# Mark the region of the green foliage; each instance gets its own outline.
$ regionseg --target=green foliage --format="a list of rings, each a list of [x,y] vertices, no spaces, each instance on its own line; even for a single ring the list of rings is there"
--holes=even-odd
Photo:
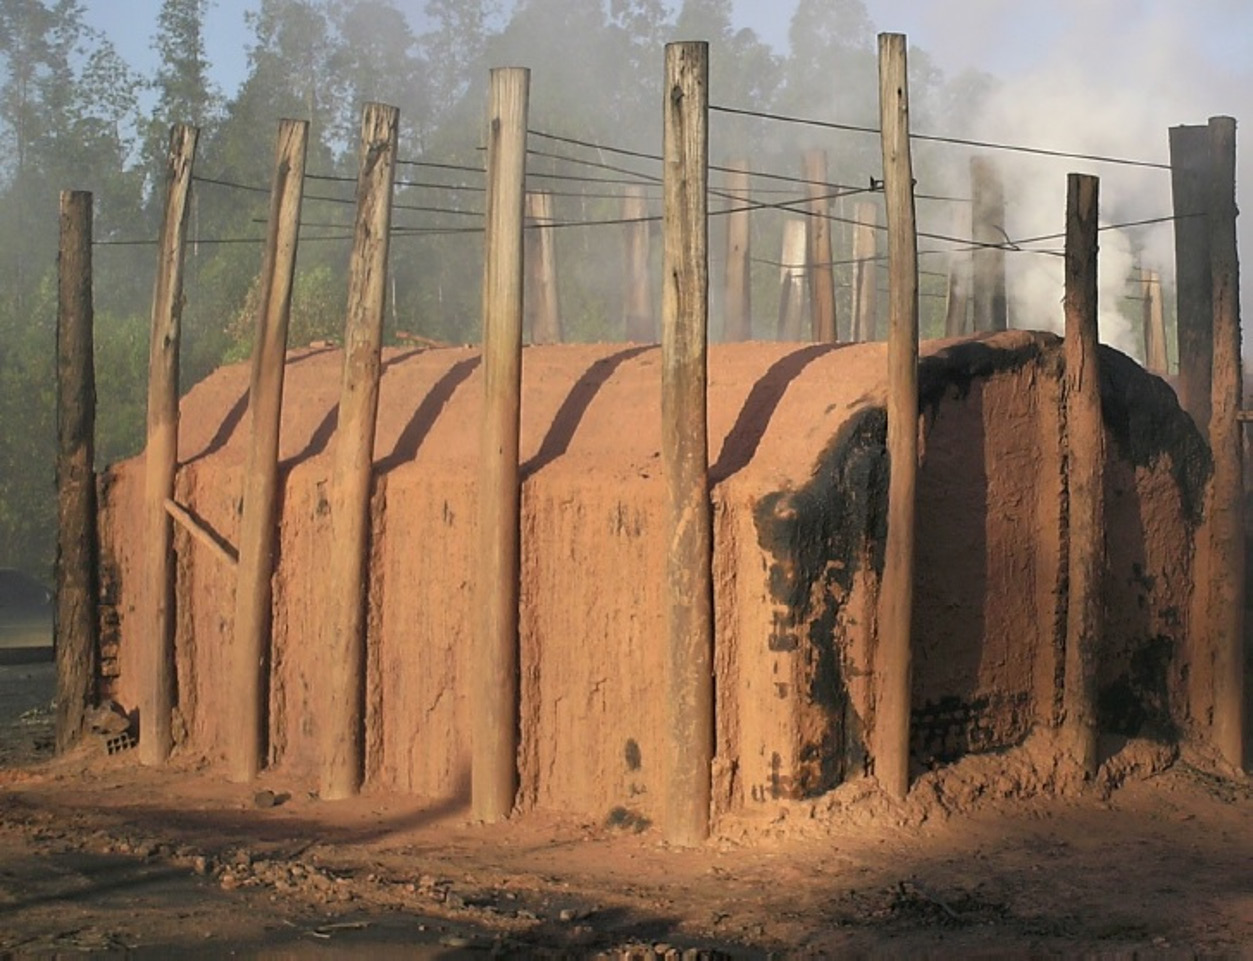
[[[328,265],[320,265],[311,269],[297,272],[293,287],[288,336],[289,347],[296,348],[320,341],[336,341],[342,337],[346,288],[342,272],[333,271]],[[250,286],[243,302],[230,321],[226,333],[229,345],[222,356],[223,362],[232,363],[248,359],[254,347],[261,296],[260,281],[257,277]]]
[[[146,415],[147,356],[149,316],[139,314],[115,315],[96,312],[94,335],[97,406],[96,439],[96,464],[101,467],[137,454],[142,448]]]
[[[4,362],[0,367],[0,424],[5,425],[0,436],[0,555],[8,566],[18,567],[47,582],[52,571],[56,512],[54,483],[55,457],[55,272],[47,271],[38,281],[20,312],[10,308],[0,313],[0,340],[4,345]]]

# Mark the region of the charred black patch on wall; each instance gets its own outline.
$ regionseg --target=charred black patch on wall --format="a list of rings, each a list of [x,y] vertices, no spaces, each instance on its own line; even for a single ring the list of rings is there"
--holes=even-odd
[[[118,562],[112,552],[103,524],[97,532],[101,555],[98,564],[99,590],[98,611],[99,625],[98,674],[96,692],[100,698],[114,698],[118,680],[121,673],[120,652],[122,639],[119,608],[122,595],[121,573]],[[117,477],[116,470],[110,466],[97,477],[97,505],[106,505]],[[103,510],[99,519],[103,521]]]
[[[952,345],[937,353],[920,359],[918,369],[919,411],[934,414],[951,389],[955,391],[958,399],[965,398],[976,380],[985,380],[996,374],[1014,371],[1040,359],[1046,348],[1058,344],[1057,338],[1050,335],[1040,335],[1040,339],[1009,348],[998,346],[981,339],[966,340]]]
[[[1148,374],[1133,360],[1116,350],[1102,345],[1099,356],[1103,421],[1123,457],[1137,467],[1151,467],[1163,456],[1169,456],[1172,475],[1179,489],[1186,516],[1195,526],[1203,517],[1205,487],[1212,473],[1213,463],[1209,446],[1191,419],[1181,408],[1174,390],[1161,378]]]
[[[811,661],[809,700],[823,709],[829,722],[819,740],[800,748],[801,767],[790,785],[774,784],[791,796],[816,796],[840,783],[851,769],[864,762],[863,732],[850,704],[842,652],[837,646],[836,627],[841,607],[851,591],[855,574],[868,561],[877,576],[882,573],[886,523],[888,467],[886,447],[886,412],[875,406],[854,414],[823,453],[809,482],[799,489],[774,492],[759,500],[754,513],[759,545],[772,557],[768,583],[772,597],[780,606],[768,644],[771,650],[783,652],[802,650]]]
[[[624,746],[624,759],[629,771],[639,771],[642,765],[642,755],[637,741],[633,738],[628,738]]]
[[[986,752],[1021,742],[1029,732],[1034,721],[1032,700],[1027,692],[1005,695],[984,695],[965,701],[955,696],[945,697],[913,710],[911,716],[911,755],[925,767],[952,762],[967,754]]]
[[[889,467],[886,449],[886,413],[881,407],[866,407],[852,414],[820,457],[811,480],[798,489],[773,492],[759,500],[753,513],[759,544],[770,559],[767,586],[777,607],[770,636],[761,640],[774,652],[807,658],[808,702],[821,709],[821,731],[810,730],[797,751],[797,771],[785,772],[777,761],[770,782],[752,788],[753,796],[805,797],[824,793],[866,764],[864,733],[848,698],[848,665],[842,647],[841,613],[860,570],[882,577]],[[1156,467],[1165,455],[1190,522],[1200,522],[1212,461],[1207,444],[1180,407],[1170,387],[1115,350],[1101,348],[1102,414],[1118,459],[1135,466]],[[972,697],[968,693],[943,691],[945,695],[914,710],[912,750],[917,760],[947,763],[969,753],[999,749],[1020,742],[1037,720],[1031,692]],[[979,382],[1004,374],[1033,369],[1043,382],[1063,374],[1060,339],[1050,334],[1000,335],[964,340],[919,361],[919,412],[934,418],[943,403],[965,402]],[[1169,638],[1150,638],[1125,655],[1130,660],[1100,692],[1101,724],[1106,730],[1128,734],[1171,732],[1168,683],[1173,643]],[[1125,565],[1138,590],[1149,591],[1144,566]],[[982,626],[974,625],[967,644],[982,643]],[[788,679],[775,678],[774,690],[786,698]],[[1058,585],[1060,610],[1064,612],[1065,576]]]
[[[1098,713],[1100,729],[1129,737],[1151,737],[1170,741],[1178,738],[1179,730],[1171,715],[1169,673],[1174,654],[1174,641],[1167,636],[1158,636],[1147,640],[1132,651],[1128,665],[1115,680],[1099,689]]]

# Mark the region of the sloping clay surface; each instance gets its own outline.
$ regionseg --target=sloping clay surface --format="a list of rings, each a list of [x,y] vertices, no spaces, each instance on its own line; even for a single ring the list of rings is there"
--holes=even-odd
[[[872,767],[874,626],[886,493],[884,345],[824,346],[753,343],[712,347],[709,371],[709,449],[714,508],[717,709],[716,805],[724,812],[816,797]],[[523,807],[599,814],[619,807],[651,819],[660,815],[668,696],[663,594],[665,586],[664,480],[660,455],[660,353],[657,347],[619,344],[532,347],[524,351],[520,798]],[[1050,335],[1012,332],[978,339],[925,345],[920,380],[924,461],[920,477],[914,661],[915,757],[920,768],[1021,743],[1035,727],[1057,721],[1064,612],[1065,438],[1059,412],[1060,343]],[[465,797],[469,779],[468,673],[476,622],[476,487],[483,381],[476,348],[386,352],[376,435],[366,700],[366,787],[433,797]],[[1109,724],[1132,734],[1176,731],[1187,725],[1188,620],[1193,537],[1209,467],[1208,451],[1164,384],[1107,350],[1103,388],[1107,424],[1110,594],[1102,702]],[[282,434],[283,501],[274,595],[269,755],[274,769],[314,786],[324,721],[325,635],[332,603],[330,489],[342,354],[328,349],[289,356]],[[233,570],[179,531],[177,650],[182,749],[212,759],[222,756],[233,721],[229,652],[234,604]],[[183,399],[177,497],[225,544],[237,542],[247,438],[247,366],[217,370]],[[134,706],[146,670],[144,635],[133,614],[145,556],[141,535],[142,458],[112,469],[105,485],[106,601],[117,699]]]

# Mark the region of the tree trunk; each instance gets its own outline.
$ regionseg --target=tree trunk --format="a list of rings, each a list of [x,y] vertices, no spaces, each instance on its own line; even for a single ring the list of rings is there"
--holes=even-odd
[[[917,365],[919,321],[917,243],[909,133],[909,108],[905,35],[879,34],[879,62],[881,125],[885,201],[889,241],[889,301],[887,439],[890,467],[886,545],[879,606],[879,636],[876,666],[880,682],[875,724],[877,747],[874,759],[875,776],[889,794],[901,799],[908,793],[911,702],[912,630],[918,427]]]
[[[664,165],[664,236],[662,370],[662,454],[668,494],[667,600],[666,605],[669,658],[669,714],[664,835],[669,844],[694,845],[708,838],[714,749],[713,661],[712,516],[708,482],[707,414],[708,236],[708,44],[703,42],[668,43],[665,56]]]
[[[98,668],[98,567],[99,561],[96,486],[94,470],[95,390],[93,351],[92,253],[92,193],[65,191],[60,198],[59,305],[57,330],[58,538],[56,573],[55,649],[57,668],[56,750],[61,754],[76,744],[85,732],[86,712],[95,703]]]

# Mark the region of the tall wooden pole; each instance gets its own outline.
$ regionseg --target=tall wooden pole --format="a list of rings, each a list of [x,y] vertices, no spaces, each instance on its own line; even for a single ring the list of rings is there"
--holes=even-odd
[[[806,238],[806,222],[798,218],[792,218],[784,221],[783,228],[780,277],[781,282],[777,337],[783,341],[800,341],[805,298],[805,272],[804,265]]]
[[[829,211],[828,165],[826,152],[822,150],[808,150],[804,156],[804,176],[808,198],[808,222],[806,236],[806,272],[810,292],[811,336],[817,343],[833,343],[837,341],[835,294]]]
[[[1242,376],[1235,190],[1236,162],[1236,121],[1229,117],[1210,118],[1208,130],[1212,178],[1208,205],[1209,249],[1211,262],[1213,322],[1213,359],[1210,438],[1214,459],[1211,508],[1213,559],[1211,566],[1211,605],[1214,670],[1214,743],[1224,759],[1234,768],[1243,768],[1245,707],[1244,682],[1245,531],[1244,526],[1243,430],[1239,417],[1242,405]]]
[[[507,817],[513,808],[518,783],[517,756],[519,740],[519,633],[521,488],[519,466],[523,297],[523,242],[526,142],[530,72],[522,68],[499,68],[491,71],[487,163],[487,201],[483,309],[483,350],[485,409],[481,451],[478,594],[475,603],[480,616],[471,693],[473,736],[471,792],[474,818],[491,823]]]
[[[654,343],[657,338],[656,322],[654,316],[650,266],[650,240],[647,203],[643,188],[633,185],[626,188],[622,210],[624,225],[624,318],[625,340],[637,343]]]
[[[887,792],[901,799],[908,793],[911,696],[911,631],[913,592],[918,429],[917,363],[919,321],[917,243],[910,144],[906,41],[904,34],[879,34],[880,107],[885,201],[889,239],[889,300],[887,440],[890,467],[887,534],[884,567],[879,604],[879,640],[878,653],[879,697],[875,721],[877,748],[874,757],[874,774]]]
[[[146,573],[142,613],[138,619],[146,645],[143,687],[139,696],[141,733],[138,751],[141,764],[156,765],[166,762],[173,747],[172,715],[175,695],[174,604],[174,567],[172,527],[164,502],[173,497],[178,445],[178,372],[183,294],[184,251],[198,128],[178,124],[172,128],[167,159],[167,188],[159,247],[151,324],[145,465]]]
[[[1165,375],[1168,369],[1168,362],[1166,350],[1166,338],[1160,274],[1154,270],[1146,270],[1143,275],[1142,287],[1144,310],[1143,317],[1146,348],[1145,365],[1150,372]]]
[[[732,172],[727,175],[726,191],[730,198],[731,212],[727,216],[727,240],[725,275],[724,334],[723,338],[727,343],[751,340],[751,305],[750,260],[751,254],[750,213],[748,207],[751,203],[750,167],[746,159],[730,164]]]
[[[525,292],[525,306],[530,322],[531,342],[535,344],[561,343],[563,337],[557,286],[557,273],[553,222],[554,218],[551,192],[527,192],[526,207],[529,226],[526,235],[525,263],[529,282]]]
[[[863,342],[874,341],[877,337],[878,288],[877,283],[877,207],[874,203],[862,202],[855,206],[853,242],[853,300],[855,316],[851,340]]]
[[[60,243],[58,268],[57,375],[57,453],[58,525],[56,577],[55,648],[57,671],[56,749],[59,754],[74,746],[85,732],[86,712],[95,702],[98,661],[98,623],[97,608],[99,560],[96,487],[94,469],[94,439],[96,402],[93,351],[92,244],[92,193],[67,190],[60,195]]]
[[[966,288],[966,281],[963,275],[963,265],[955,257],[950,265],[946,289],[945,318],[945,337],[957,337],[966,333],[969,304]]]
[[[1104,483],[1105,442],[1101,406],[1097,316],[1098,203],[1099,181],[1093,176],[1069,174],[1065,262],[1065,391],[1068,510],[1069,526],[1067,624],[1063,699],[1065,736],[1070,752],[1089,778],[1096,773],[1098,762],[1097,686],[1099,658],[1103,636],[1105,550]]]
[[[969,332],[970,294],[972,266],[969,251],[950,254],[945,309],[945,337],[949,338],[962,336]],[[954,234],[959,237],[965,232],[973,230],[972,206],[961,205],[954,214]]]
[[[1178,390],[1181,406],[1189,413],[1200,430],[1205,434],[1209,423],[1214,342],[1210,246],[1211,234],[1206,215],[1211,199],[1211,162],[1208,127],[1202,125],[1173,127],[1169,132],[1176,268]]]
[[[327,687],[322,750],[321,797],[329,800],[345,798],[358,792],[363,775],[364,743],[364,677],[366,646],[366,615],[373,452],[378,403],[393,187],[396,162],[399,114],[395,107],[370,102],[363,110],[353,252],[350,262],[342,386],[333,457],[331,501],[332,536],[331,579],[334,591],[325,664]]]
[[[707,219],[708,135],[708,43],[685,42],[666,45],[664,97],[664,236],[662,370],[662,453],[668,493],[667,628],[669,655],[669,720],[664,835],[671,844],[693,845],[708,837],[711,795],[711,768],[714,748],[713,671],[712,521],[708,482],[707,419],[708,226]]]
[[[243,511],[236,582],[233,667],[238,702],[228,750],[230,779],[245,782],[254,778],[265,762],[268,741],[269,651],[274,550],[278,520],[278,459],[286,349],[297,248],[309,125],[307,121],[283,120],[279,128],[261,281],[261,295],[255,331],[249,399],[251,426],[243,495]]]
[[[1007,329],[1008,319],[1004,249],[1000,246],[1006,242],[1004,193],[999,171],[991,161],[983,157],[973,157],[970,162],[973,205],[972,216],[973,240],[976,247],[972,254],[973,276],[973,326],[975,331],[998,331]]]

